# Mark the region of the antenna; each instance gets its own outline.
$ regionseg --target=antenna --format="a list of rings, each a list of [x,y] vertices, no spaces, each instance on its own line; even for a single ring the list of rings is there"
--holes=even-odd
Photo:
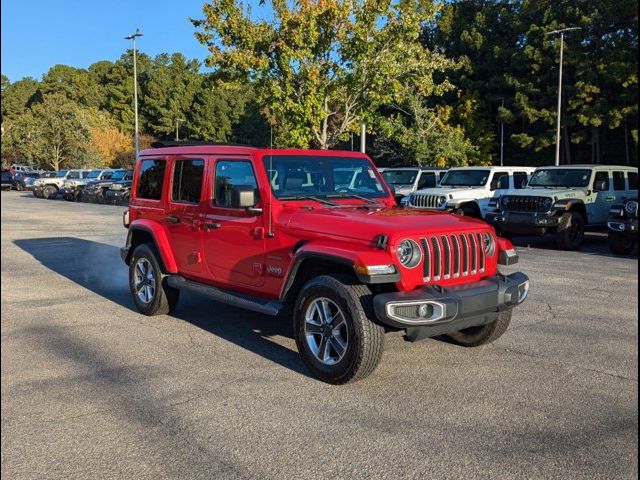
[[[273,157],[272,153],[273,147],[273,125],[270,121],[270,149],[269,160],[268,183],[269,183],[268,188],[269,213],[268,216],[268,225],[267,238],[272,238],[275,236],[272,230],[272,198],[273,194],[272,190],[273,186],[272,183],[273,161]]]

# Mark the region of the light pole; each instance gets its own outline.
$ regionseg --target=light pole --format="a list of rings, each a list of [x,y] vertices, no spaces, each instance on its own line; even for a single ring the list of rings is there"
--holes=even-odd
[[[136,160],[138,159],[139,149],[139,140],[138,117],[138,106],[137,83],[137,75],[136,52],[136,37],[139,37],[143,35],[139,29],[136,29],[135,33],[131,35],[124,37],[127,40],[133,40],[133,57],[134,79],[134,128],[135,156]]]
[[[560,165],[560,143],[561,121],[561,111],[562,89],[563,58],[564,38],[564,33],[571,31],[580,30],[582,27],[570,27],[545,33],[548,36],[560,34],[560,49],[558,94],[557,113],[556,140],[555,165]]]
[[[501,126],[500,147],[500,166],[504,166],[504,121],[501,116]],[[505,104],[505,99],[502,97],[498,99],[501,100],[501,108],[505,109],[504,108]]]
[[[176,118],[176,129],[175,140],[176,142],[179,141],[179,122],[184,121],[186,120],[183,118]]]

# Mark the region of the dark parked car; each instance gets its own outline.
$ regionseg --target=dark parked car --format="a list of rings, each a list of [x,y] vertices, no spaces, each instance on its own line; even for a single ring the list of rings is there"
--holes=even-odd
[[[15,190],[22,191],[30,189],[32,187],[34,180],[41,177],[40,173],[36,172],[27,172],[17,171],[13,176],[13,183]]]
[[[9,190],[11,189],[13,185],[11,173],[7,170],[2,169],[1,174],[1,189],[4,190]]]
[[[86,201],[94,203],[105,203],[106,199],[105,192],[116,182],[126,180],[131,180],[133,177],[133,171],[121,169],[122,170],[115,170],[109,179],[97,180],[88,183],[83,190],[81,198],[82,201]]]
[[[620,255],[628,255],[632,253],[638,243],[638,197],[628,199],[624,204],[615,205],[610,212],[610,216],[607,223],[608,229],[608,238],[610,249],[613,253]]]
[[[123,205],[125,206],[129,204],[132,181],[131,179],[114,182],[104,194],[106,204],[119,205]]]

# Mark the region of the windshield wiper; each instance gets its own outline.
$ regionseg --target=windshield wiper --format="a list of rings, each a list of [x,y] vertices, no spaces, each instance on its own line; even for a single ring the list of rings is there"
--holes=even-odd
[[[354,198],[359,199],[371,204],[378,204],[379,202],[354,193],[340,193],[342,194],[332,195],[327,195],[328,198]]]
[[[287,196],[281,197],[278,199],[283,200],[311,200],[324,204],[333,206],[337,205],[333,202],[314,196],[310,195],[296,195],[294,196]]]

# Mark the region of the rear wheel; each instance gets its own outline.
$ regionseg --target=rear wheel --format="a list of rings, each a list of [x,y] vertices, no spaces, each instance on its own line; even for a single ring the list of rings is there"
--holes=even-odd
[[[368,287],[347,276],[338,275],[330,276],[324,275],[309,281],[300,292],[294,310],[294,334],[298,349],[307,366],[316,377],[325,382],[335,384],[343,384],[364,378],[374,371],[381,358],[384,346],[384,328],[373,321],[372,294]]]
[[[168,286],[155,250],[150,244],[142,244],[135,248],[130,261],[129,270],[129,282],[133,300],[138,310],[142,313],[149,316],[168,314],[175,308],[179,299],[179,290]]]
[[[458,345],[466,347],[475,347],[491,343],[501,337],[507,330],[511,320],[512,314],[512,310],[508,310],[499,313],[497,320],[488,324],[465,329],[445,335],[446,338]]]
[[[610,231],[608,235],[608,239],[609,247],[612,253],[619,255],[628,255],[632,253],[634,249],[637,242],[637,238],[632,237],[632,236]]]
[[[580,247],[584,240],[585,228],[585,220],[581,213],[575,212],[565,212],[560,218],[559,225],[556,232],[556,243],[558,247],[563,250],[575,250]]]

